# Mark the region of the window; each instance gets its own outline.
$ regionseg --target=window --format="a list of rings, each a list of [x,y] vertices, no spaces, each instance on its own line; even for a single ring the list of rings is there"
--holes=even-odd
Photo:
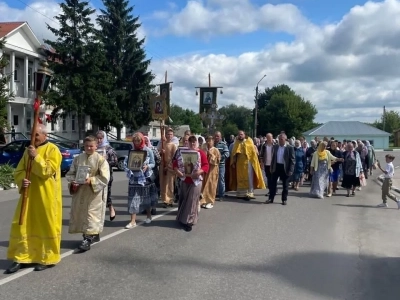
[[[66,131],[66,117],[64,117],[66,116],[62,117],[62,130],[65,131]]]
[[[157,128],[156,130],[156,128],[152,128],[152,136],[155,137],[156,137]]]
[[[18,115],[14,115],[13,118],[13,125],[16,126],[18,125]]]
[[[13,142],[8,145],[2,148],[5,153],[12,154],[16,154],[20,152],[23,141],[16,141],[18,142]]]
[[[14,76],[14,81],[18,81],[19,79],[18,80],[19,75],[18,77],[19,73],[18,75],[19,64],[16,62],[15,61]]]
[[[76,118],[75,114],[71,116],[71,130],[74,131],[76,130],[75,125],[76,127],[75,120],[76,122]]]
[[[28,89],[30,89],[30,91],[33,87],[33,71],[32,67],[28,67]]]
[[[32,112],[28,111],[26,113],[26,128],[29,133],[31,130],[31,113]]]

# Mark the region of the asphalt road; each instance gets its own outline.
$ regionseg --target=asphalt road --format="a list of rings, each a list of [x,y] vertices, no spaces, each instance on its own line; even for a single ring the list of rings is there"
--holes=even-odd
[[[340,190],[336,196],[322,200],[308,198],[309,186],[304,186],[297,192],[291,190],[287,207],[277,204],[263,205],[265,191],[257,191],[257,199],[249,202],[228,198],[210,210],[201,210],[199,224],[189,233],[181,230],[174,220],[176,213],[175,209],[146,225],[129,230],[122,229],[129,219],[126,209],[127,184],[123,173],[115,173],[114,198],[118,215],[114,222],[107,222],[102,241],[94,246],[91,251],[83,254],[70,254],[80,240],[80,235],[68,235],[67,230],[70,202],[70,198],[64,190],[64,230],[62,248],[65,257],[57,267],[41,272],[21,271],[12,276],[0,274],[0,299],[32,300],[79,299],[172,299],[176,300],[253,299],[305,300],[340,299],[359,300],[398,299],[400,294],[399,278],[400,260],[399,236],[400,232],[400,212],[390,203],[392,209],[379,209],[374,206],[380,202],[380,187],[370,179],[367,186],[353,198],[343,197],[345,191]],[[0,193],[0,269],[4,270],[11,263],[5,260],[11,219],[14,212],[16,195],[15,191],[7,193],[7,197]],[[167,213],[165,209],[159,209],[159,213]]]

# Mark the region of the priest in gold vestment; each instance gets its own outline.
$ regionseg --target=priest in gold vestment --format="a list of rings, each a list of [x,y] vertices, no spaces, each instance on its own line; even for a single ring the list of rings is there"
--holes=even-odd
[[[163,203],[164,208],[173,206],[174,198],[174,187],[176,176],[173,170],[172,165],[172,161],[176,151],[177,151],[177,145],[171,141],[174,136],[174,133],[172,129],[167,129],[165,136],[165,140],[162,144],[161,141],[158,145],[158,149],[162,157],[161,163],[159,171],[160,183],[160,193],[161,199]]]
[[[100,234],[103,230],[104,225],[107,197],[107,188],[110,177],[109,165],[104,156],[96,152],[97,146],[97,138],[93,136],[87,136],[84,141],[85,152],[75,157],[70,169],[66,175],[69,185],[69,189],[72,195],[72,199],[69,226],[69,233],[83,233],[83,239],[78,249],[82,251],[88,251],[93,243],[100,241]],[[75,181],[77,176],[76,176],[80,166],[87,166],[89,170],[86,176],[86,180],[83,184],[79,184]]]
[[[243,198],[247,200],[254,199],[254,189],[264,189],[266,188],[259,162],[258,156],[255,145],[250,137],[246,137],[244,131],[239,131],[238,136],[233,146],[230,163],[230,190],[236,191],[236,197]]]
[[[14,178],[19,190],[20,196],[12,223],[7,258],[15,262],[5,271],[9,274],[17,272],[20,268],[27,264],[37,264],[34,271],[41,271],[53,266],[61,261],[60,250],[62,223],[62,195],[61,176],[60,172],[62,157],[58,147],[47,141],[47,131],[45,126],[40,124],[36,129],[35,138],[35,146],[29,146],[19,163],[14,173]],[[23,225],[19,225],[19,220],[24,189],[29,187],[25,217]],[[30,180],[25,179],[28,160],[32,160]]]
[[[221,155],[219,150],[214,147],[214,140],[213,136],[208,136],[206,142],[204,146],[205,152],[206,152],[209,165],[209,170],[205,177],[203,181],[202,192],[202,197],[200,203],[201,207],[204,208],[209,209],[213,208],[215,201],[217,191],[219,172],[219,164],[221,159]]]

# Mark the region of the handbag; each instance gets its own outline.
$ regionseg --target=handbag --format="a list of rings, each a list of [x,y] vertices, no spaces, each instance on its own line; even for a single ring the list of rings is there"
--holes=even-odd
[[[362,187],[363,187],[367,186],[367,182],[365,178],[366,177],[362,177],[361,179],[360,177],[360,183]]]
[[[69,184],[69,191],[70,195],[72,195],[76,194],[80,186],[81,185],[70,183]]]

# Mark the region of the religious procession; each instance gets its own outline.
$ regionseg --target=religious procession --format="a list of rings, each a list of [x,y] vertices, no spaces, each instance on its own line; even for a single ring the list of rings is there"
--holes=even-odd
[[[311,146],[302,138],[288,138],[283,130],[274,140],[270,133],[264,137],[252,138],[241,129],[226,142],[214,125],[205,137],[197,135],[188,130],[180,137],[176,136],[174,130],[163,123],[169,114],[169,94],[163,88],[161,94],[150,99],[152,119],[160,121],[161,139],[157,146],[153,146],[148,136],[139,131],[132,135],[132,148],[124,161],[127,189],[126,208],[131,220],[123,227],[127,230],[137,227],[137,215],[145,215],[144,224],[150,224],[159,207],[170,208],[177,206],[176,220],[185,232],[191,232],[198,223],[202,209],[212,209],[217,201],[223,201],[229,192],[238,198],[248,202],[255,198],[255,190],[268,189],[265,204],[273,204],[278,191],[278,181],[282,183],[281,204],[286,206],[290,187],[296,191],[306,180],[310,182],[310,196],[320,198],[332,196],[338,188],[338,180],[347,191],[347,197],[354,196],[356,187],[360,190],[363,183],[374,166],[381,168],[373,156],[373,149],[367,147],[360,141],[350,141],[338,146],[337,141],[328,139],[311,141]],[[47,126],[38,122],[36,117],[31,136],[31,144],[26,150],[14,173],[15,182],[19,188],[20,196],[12,223],[7,256],[12,263],[5,273],[12,274],[23,268],[33,266],[35,271],[42,271],[55,266],[61,261],[62,219],[62,196],[61,167],[62,157],[59,148],[48,140]],[[75,251],[80,254],[89,251],[92,245],[100,241],[105,224],[106,212],[108,207],[110,222],[119,217],[112,201],[113,169],[119,164],[116,152],[111,146],[105,131],[99,130],[93,135],[85,136],[83,143],[83,151],[75,157],[65,177],[68,183],[68,192],[72,199],[68,224],[68,234],[82,234],[81,241],[77,243]],[[211,92],[209,86],[201,90],[199,113],[215,118],[216,90]],[[386,188],[384,203],[387,196],[400,206],[400,201]],[[39,96],[34,102],[34,110],[37,115],[40,102]]]

